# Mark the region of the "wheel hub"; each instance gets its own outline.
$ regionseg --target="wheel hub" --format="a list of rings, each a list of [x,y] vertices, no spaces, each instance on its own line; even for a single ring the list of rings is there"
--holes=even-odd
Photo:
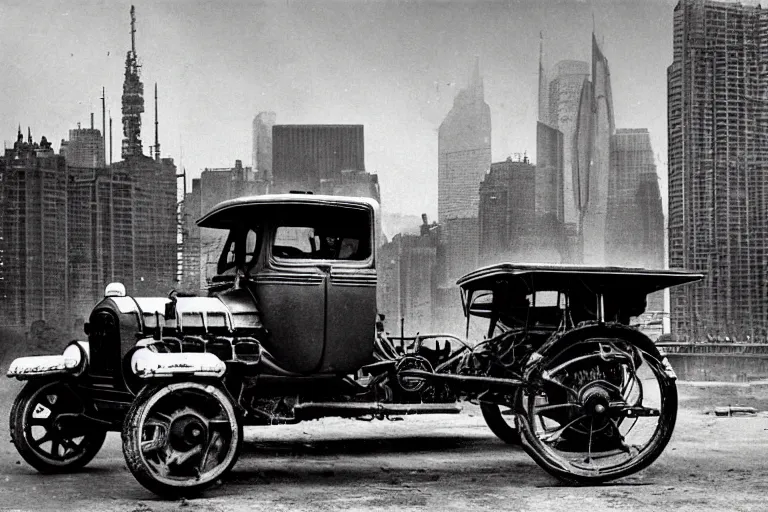
[[[207,426],[204,420],[195,414],[191,413],[187,413],[181,415],[174,419],[171,425],[169,435],[169,441],[171,445],[175,450],[186,451],[204,442],[207,437]]]
[[[585,387],[581,394],[580,399],[584,413],[589,416],[596,419],[605,417],[609,409],[610,399],[610,394],[608,389],[599,383],[592,383]]]

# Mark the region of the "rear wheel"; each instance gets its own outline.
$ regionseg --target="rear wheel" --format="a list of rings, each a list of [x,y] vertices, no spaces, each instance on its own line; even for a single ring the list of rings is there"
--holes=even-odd
[[[13,403],[9,420],[11,439],[19,453],[26,462],[42,473],[57,473],[73,471],[81,468],[90,462],[102,447],[106,437],[106,430],[78,420],[78,416],[86,412],[86,403],[66,382],[32,380],[25,385]]]
[[[143,486],[156,494],[166,496],[186,496],[196,494],[213,484],[233,467],[237,459],[243,438],[242,425],[238,418],[233,404],[228,395],[217,385],[195,382],[178,382],[162,385],[148,386],[139,393],[126,418],[122,435],[124,456],[130,471]]]
[[[600,483],[632,474],[650,465],[663,451],[672,435],[677,413],[677,392],[672,371],[651,341],[641,333],[620,326],[590,326],[570,333],[540,352],[542,358],[528,375],[529,387],[520,391],[519,418],[525,449],[543,469],[568,483],[587,484]]]
[[[500,439],[508,444],[520,445],[520,432],[518,428],[514,411],[512,407],[500,405],[488,402],[481,402],[480,407],[483,417],[491,431]]]

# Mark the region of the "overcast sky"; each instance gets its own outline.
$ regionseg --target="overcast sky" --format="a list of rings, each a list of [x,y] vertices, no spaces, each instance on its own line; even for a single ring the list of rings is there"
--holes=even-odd
[[[479,56],[492,118],[492,150],[494,162],[526,150],[534,162],[539,34],[543,31],[547,66],[566,59],[590,60],[592,22],[610,65],[617,128],[648,128],[660,159],[658,173],[666,183],[666,69],[672,58],[672,13],[676,0],[526,0],[502,2],[392,1],[163,1],[136,1],[137,47],[146,94],[142,137],[146,152],[154,140],[153,86],[158,82],[161,154],[175,158],[195,178],[205,167],[232,167],[236,158],[251,165],[251,122],[258,111],[275,110],[278,123],[363,124],[365,128],[366,169],[379,175],[384,209],[391,212],[437,214],[437,131],[459,88],[466,86],[474,57]],[[120,160],[121,123],[120,102],[126,52],[130,47],[130,2],[77,0],[40,2],[3,0],[0,4],[0,136],[7,144],[15,140],[17,125],[30,126],[35,140],[45,134],[58,151],[59,143],[78,122],[88,127],[91,111],[96,114],[96,127],[101,128],[101,88],[106,86],[107,106],[113,118],[114,160]]]

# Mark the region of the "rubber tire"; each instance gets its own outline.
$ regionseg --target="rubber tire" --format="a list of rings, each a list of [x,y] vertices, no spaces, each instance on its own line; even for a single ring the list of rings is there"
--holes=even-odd
[[[243,441],[243,428],[241,418],[237,416],[237,407],[233,406],[236,415],[238,439],[234,455],[231,461],[222,473],[215,479],[195,486],[177,487],[157,481],[142,462],[138,449],[141,441],[141,432],[136,427],[139,418],[143,413],[150,397],[163,388],[168,384],[151,384],[144,387],[138,394],[130,408],[123,423],[122,438],[122,447],[125,460],[129,469],[138,482],[147,489],[159,496],[166,498],[195,497],[199,495],[206,489],[228,474],[237,462]],[[216,387],[229,397],[227,392],[221,387]],[[210,385],[207,383],[197,383],[204,385]]]
[[[589,475],[577,474],[564,470],[549,459],[546,451],[539,447],[538,439],[525,418],[525,414],[518,414],[522,443],[524,449],[540,467],[566,484],[575,485],[596,485],[627,476],[645,469],[659,457],[667,445],[672,435],[677,417],[678,396],[674,379],[667,377],[662,379],[664,387],[665,408],[669,410],[664,422],[660,423],[661,432],[651,450],[642,455],[638,463],[612,473],[597,475]],[[589,325],[571,331],[559,339],[549,342],[538,351],[543,357],[537,360],[537,366],[556,357],[563,351],[571,347],[576,343],[590,339],[618,337],[635,345],[657,360],[661,368],[657,368],[663,375],[662,357],[654,343],[642,333],[622,325]],[[522,388],[518,393],[518,402],[522,401]],[[532,372],[526,371],[526,378],[531,378]]]
[[[48,474],[73,472],[80,469],[93,460],[105,442],[107,430],[94,430],[83,438],[82,443],[87,443],[85,450],[81,456],[66,463],[56,463],[42,457],[30,444],[25,433],[26,419],[28,407],[37,394],[47,386],[62,384],[62,381],[40,380],[30,380],[22,389],[14,401],[10,412],[9,423],[11,440],[19,453],[25,461],[41,473]]]
[[[508,444],[513,445],[521,445],[521,440],[519,429],[511,427],[503,417],[500,406],[496,404],[487,402],[481,402],[480,407],[484,420],[490,429],[499,439]]]

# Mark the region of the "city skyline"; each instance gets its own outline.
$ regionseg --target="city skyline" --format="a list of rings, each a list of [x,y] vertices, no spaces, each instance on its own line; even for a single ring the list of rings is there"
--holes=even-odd
[[[606,56],[611,63],[617,127],[648,127],[656,153],[666,160],[666,131],[665,70],[671,59],[671,24],[674,1],[654,0],[639,7],[628,2],[582,2],[573,0],[546,6],[530,1],[468,5],[435,3],[404,5],[385,3],[358,5],[341,2],[242,5],[225,3],[225,9],[173,2],[136,6],[137,27],[136,44],[144,84],[159,83],[160,142],[166,155],[187,169],[190,181],[205,168],[230,165],[234,159],[251,160],[251,120],[260,111],[275,111],[283,124],[325,123],[366,125],[366,169],[379,175],[383,202],[389,211],[412,214],[426,212],[434,219],[437,208],[437,127],[450,108],[457,91],[465,86],[475,55],[480,57],[493,124],[493,161],[503,161],[509,154],[526,152],[535,160],[539,32],[543,32],[545,66],[567,59],[588,60],[592,20]],[[107,107],[115,123],[114,138],[119,142],[120,92],[126,51],[130,48],[129,2],[114,5],[76,4],[77,10],[46,3],[46,17],[26,18],[36,9],[14,4],[0,6],[3,18],[17,20],[0,38],[9,51],[0,58],[12,72],[0,79],[6,94],[0,105],[0,116],[9,121],[6,138],[11,139],[18,123],[48,137],[55,145],[79,122],[85,125],[91,112],[101,115],[101,86],[106,87]],[[152,133],[153,115],[144,119],[144,151],[148,154]],[[667,167],[660,162],[657,173],[664,178]],[[52,38],[62,41],[57,45],[47,44]],[[303,31],[290,30],[299,22]]]

